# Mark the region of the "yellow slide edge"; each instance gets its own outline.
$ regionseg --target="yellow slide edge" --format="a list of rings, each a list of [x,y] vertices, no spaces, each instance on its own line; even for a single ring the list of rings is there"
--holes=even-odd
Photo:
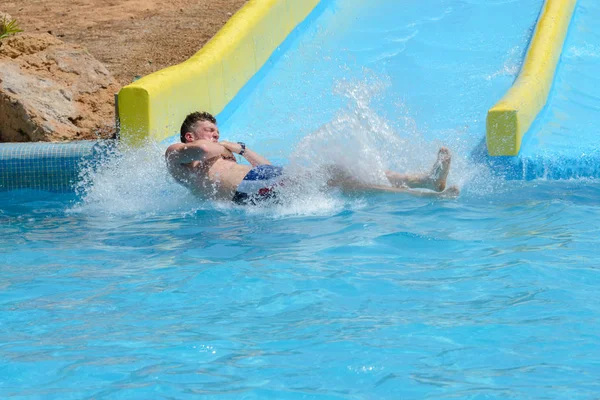
[[[221,112],[240,90],[264,64],[293,29],[306,18],[321,0],[249,0],[203,48],[183,63],[169,67],[146,76],[122,88],[118,95],[118,109],[121,140],[130,145],[138,145],[149,139],[159,141],[178,133],[185,116],[194,111],[207,111],[215,115]]]
[[[523,137],[539,113],[546,103],[552,84],[556,68],[577,0],[546,0],[539,18],[521,70],[513,85],[501,99],[487,112],[486,135],[488,153],[492,156],[514,156],[519,153]]]

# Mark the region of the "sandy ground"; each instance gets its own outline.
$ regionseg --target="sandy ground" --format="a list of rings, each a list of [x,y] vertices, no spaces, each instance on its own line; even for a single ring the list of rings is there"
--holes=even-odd
[[[201,48],[247,0],[170,0],[166,1],[152,0],[9,0],[0,5],[0,11],[6,11],[19,22],[21,29],[28,32],[49,32],[64,41],[78,44],[86,47],[91,54],[106,66],[120,84],[125,85],[133,81],[136,76],[142,76],[185,60]]]

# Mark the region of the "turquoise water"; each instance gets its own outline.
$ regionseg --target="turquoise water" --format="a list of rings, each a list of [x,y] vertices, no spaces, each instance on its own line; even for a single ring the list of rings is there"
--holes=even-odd
[[[493,196],[441,202],[385,195],[350,201],[314,215],[284,215],[204,208],[132,215],[109,216],[97,212],[65,212],[66,198],[19,195],[18,199],[2,196],[2,304],[0,390],[3,398],[240,398],[381,399],[438,397],[464,398],[594,398],[599,391],[598,336],[600,270],[597,265],[600,211],[598,182],[544,182],[533,185],[519,183]]]
[[[251,209],[199,202],[169,178],[162,161],[163,143],[110,156],[99,170],[87,170],[77,194],[63,195],[29,191],[0,192],[0,397],[19,399],[93,399],[204,398],[210,399],[595,398],[599,390],[599,272],[596,261],[600,226],[600,180],[589,179],[515,181],[496,176],[488,167],[472,162],[471,153],[482,141],[485,112],[513,82],[542,1],[370,1],[331,1],[222,124],[223,138],[242,141],[291,169],[314,168],[331,160],[348,166],[363,180],[378,181],[384,168],[427,171],[440,145],[451,147],[454,158],[449,182],[462,188],[462,195],[454,201],[386,194],[351,197],[321,192],[309,185],[288,204]]]

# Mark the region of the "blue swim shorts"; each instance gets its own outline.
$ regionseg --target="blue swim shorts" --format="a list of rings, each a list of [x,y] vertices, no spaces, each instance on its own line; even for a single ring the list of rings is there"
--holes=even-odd
[[[232,199],[234,203],[244,205],[254,205],[269,200],[274,200],[276,196],[275,188],[281,183],[283,171],[283,167],[271,165],[260,165],[252,168],[247,174],[239,185]]]

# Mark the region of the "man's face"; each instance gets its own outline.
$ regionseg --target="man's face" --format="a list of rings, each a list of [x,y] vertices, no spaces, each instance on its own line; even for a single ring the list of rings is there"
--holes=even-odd
[[[200,121],[195,124],[195,128],[193,132],[186,134],[186,138],[188,143],[197,140],[206,140],[214,142],[218,142],[219,136],[219,131],[217,126],[213,123],[209,121]]]

